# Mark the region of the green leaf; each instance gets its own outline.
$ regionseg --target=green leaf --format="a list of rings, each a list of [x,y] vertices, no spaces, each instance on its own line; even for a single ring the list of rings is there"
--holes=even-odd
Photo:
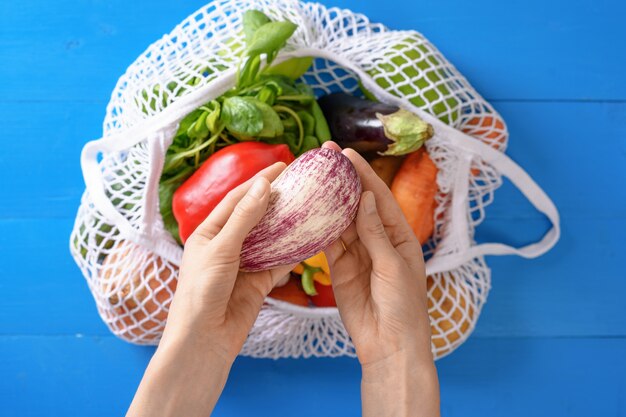
[[[263,117],[263,129],[259,132],[258,136],[266,138],[269,137],[274,137],[282,135],[284,131],[282,122],[276,111],[272,107],[267,104],[260,101],[254,98],[250,97],[248,100],[252,101],[259,110],[261,110]]]
[[[267,138],[281,136],[284,130],[282,122],[277,112],[270,106],[254,97],[242,97],[242,99],[250,103],[259,109],[262,113],[263,127],[261,131],[257,135],[258,137]]]
[[[298,138],[296,134],[292,132],[285,132],[282,137],[282,141],[279,142],[284,143],[286,143],[289,147],[292,153],[296,154],[298,151]]]
[[[244,98],[236,96],[224,99],[220,119],[225,125],[228,130],[238,135],[251,136],[255,136],[259,134],[263,128],[263,113],[257,106]]]
[[[303,153],[309,150],[320,147],[320,143],[316,137],[311,135],[308,135],[304,137],[302,146],[299,153]]]
[[[266,85],[260,89],[256,96],[258,100],[267,104],[271,106],[274,105],[277,96],[276,91],[276,87],[272,85]]]
[[[296,86],[293,80],[283,75],[271,75],[261,74],[259,77],[259,84],[265,85],[272,86],[276,88],[277,96],[292,95],[297,95],[301,94],[301,93]]]
[[[261,60],[259,55],[255,55],[247,59],[242,69],[238,75],[237,85],[238,89],[240,89],[250,85],[250,84],[254,83],[258,74],[260,67]]]
[[[283,21],[279,22],[270,22],[265,24],[257,29],[248,47],[248,55],[250,56],[265,53],[269,55],[273,54],[281,48],[297,29],[297,25],[289,21]]]
[[[377,112],[376,116],[383,124],[385,136],[394,141],[382,155],[403,155],[418,150],[423,144],[427,140],[432,137],[434,133],[432,126],[423,120],[418,116],[403,109],[401,109],[391,114],[385,116]]]
[[[315,120],[315,134],[321,144],[331,139],[331,135],[329,127],[326,119],[317,101],[313,101],[311,107],[311,112]]]
[[[247,43],[250,44],[257,30],[262,26],[270,22],[270,20],[265,14],[258,10],[247,10],[243,15],[243,29]]]
[[[206,119],[206,125],[210,132],[213,133],[220,129],[219,123],[219,119],[221,111],[221,107],[219,101],[213,100],[205,106],[208,112]]]
[[[196,109],[183,118],[179,124],[179,127],[177,133],[177,137],[181,134],[186,134],[186,133],[189,128],[198,118],[203,112],[202,110],[198,109]]]
[[[187,133],[188,136],[193,139],[202,139],[206,137],[209,132],[209,128],[207,127],[206,120],[208,113],[203,111],[195,122],[188,128]]]
[[[315,134],[315,120],[313,116],[309,112],[302,110],[296,112],[300,118],[302,123],[305,137],[307,135],[311,136]]]
[[[313,57],[295,57],[282,62],[267,68],[263,71],[265,74],[278,75],[282,75],[288,77],[293,80],[300,78],[311,66],[313,61]]]
[[[179,234],[179,227],[172,210],[172,205],[173,195],[175,191],[182,183],[182,181],[176,181],[178,182],[166,183],[159,183],[159,206],[165,228],[177,241],[180,244],[182,244]]]

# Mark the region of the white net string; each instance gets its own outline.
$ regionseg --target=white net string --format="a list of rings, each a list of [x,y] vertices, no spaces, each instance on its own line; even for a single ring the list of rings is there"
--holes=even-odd
[[[429,41],[415,31],[390,31],[382,25],[370,23],[365,16],[313,3],[261,0],[221,0],[210,3],[187,18],[170,33],[152,45],[133,63],[119,80],[113,92],[104,123],[104,137],[119,134],[147,119],[156,117],[183,97],[205,86],[237,63],[242,49],[241,14],[251,8],[259,9],[275,20],[290,19],[299,27],[287,46],[288,50],[307,49],[327,52],[350,62],[368,75],[384,91],[407,100],[414,106],[502,151],[506,147],[507,131],[503,120]],[[150,169],[160,162],[169,142],[165,140],[154,146],[154,137],[148,136],[122,152],[104,152],[100,164],[104,189],[108,198],[133,228],[121,233],[119,226],[105,218],[87,191],[83,196],[69,246],[87,281],[101,316],[112,332],[124,339],[137,344],[156,344],[160,338],[175,289],[178,270],[177,259],[160,257],[146,241],[173,240],[165,231],[158,209],[157,191],[153,175],[160,175],[160,169]],[[257,357],[293,357],[354,355],[354,349],[335,309],[305,308],[268,299],[241,353]],[[481,257],[428,278],[428,295],[435,357],[440,357],[452,351],[466,339],[473,329],[489,291],[491,273]],[[459,159],[464,156],[448,142],[442,133],[437,132],[427,144],[427,151],[439,169],[435,233],[425,247],[426,256],[463,250],[449,237],[452,231],[465,234],[473,242],[474,228],[485,218],[484,208],[493,200],[493,192],[501,183],[500,174],[477,158],[472,161],[467,200],[467,227],[460,230],[452,220],[449,208]],[[318,58],[302,79],[319,95],[337,91],[360,94],[359,81],[353,72],[328,59]]]

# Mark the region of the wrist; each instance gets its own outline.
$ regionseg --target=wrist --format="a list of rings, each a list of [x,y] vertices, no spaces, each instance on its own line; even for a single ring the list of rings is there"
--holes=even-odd
[[[401,349],[375,361],[365,362],[361,364],[362,370],[362,378],[364,383],[377,383],[383,381],[397,380],[398,376],[419,376],[423,379],[432,378],[437,379],[436,368],[431,354],[425,355],[420,355],[416,349]]]
[[[169,333],[165,331],[154,356],[166,363],[173,362],[177,362],[183,367],[205,366],[221,372],[226,369],[226,374],[232,365],[235,358],[215,346],[208,335],[202,333],[184,332]]]
[[[433,361],[424,360],[413,350],[401,350],[374,362],[362,364],[362,381],[361,386],[364,417],[409,416],[421,416],[428,417],[439,416],[439,386],[436,368]]]
[[[173,416],[181,415],[190,416],[205,416],[214,406],[222,391],[227,379],[231,364],[215,353],[201,349],[196,345],[187,341],[173,340],[160,344],[151,360],[129,412],[128,416],[143,415],[150,415]],[[145,414],[134,412],[141,409]]]

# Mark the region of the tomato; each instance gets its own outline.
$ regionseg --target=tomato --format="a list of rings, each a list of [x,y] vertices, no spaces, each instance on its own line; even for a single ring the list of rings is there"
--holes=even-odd
[[[259,142],[241,142],[221,149],[208,158],[193,175],[180,186],[173,195],[172,208],[173,213],[179,226],[180,237],[183,243],[212,211],[226,195],[230,191],[249,179],[263,169],[277,162],[290,163],[296,159],[286,144],[272,145]]]

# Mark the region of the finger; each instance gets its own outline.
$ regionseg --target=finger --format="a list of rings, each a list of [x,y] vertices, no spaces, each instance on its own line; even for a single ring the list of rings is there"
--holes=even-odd
[[[356,222],[360,240],[367,250],[375,268],[382,263],[392,260],[397,257],[397,253],[390,241],[376,207],[377,202],[372,191],[367,191],[362,195]]]
[[[352,222],[344,232],[340,235],[341,240],[346,247],[350,247],[358,238],[358,234],[355,222]]]
[[[295,264],[278,267],[270,271],[252,272],[243,272],[239,273],[233,288],[228,307],[228,309],[232,317],[243,322],[245,327],[247,328],[252,326],[265,299],[278,282],[288,274],[295,266]]]
[[[345,156],[349,158],[360,177],[363,190],[373,192],[377,207],[377,211],[385,227],[389,229],[389,234],[393,245],[414,239],[414,234],[410,228],[402,212],[389,188],[378,176],[373,170],[364,158],[352,149],[346,149],[342,151]]]
[[[249,233],[258,223],[266,212],[269,201],[271,189],[269,181],[263,177],[258,177],[254,181],[249,190],[235,206],[231,215],[228,219],[219,233],[215,236],[214,240],[218,245],[220,249],[220,256],[227,258],[238,259],[242,246],[244,240]]]
[[[324,251],[329,262],[330,263],[335,263],[358,239],[358,234],[355,222],[352,222],[345,231],[341,234],[339,239],[329,245]]]
[[[269,271],[271,278],[271,286],[270,290],[276,286],[284,277],[289,275],[290,273],[298,264],[294,264],[277,267]],[[269,294],[269,290],[265,295]]]
[[[341,239],[338,239],[332,243],[328,247],[324,249],[324,252],[328,262],[331,269],[334,269],[333,265],[345,254],[346,250],[343,243]]]
[[[270,182],[277,178],[280,173],[285,169],[286,165],[282,162],[278,162],[260,171],[252,178],[231,190],[202,223],[197,228],[193,234],[197,237],[207,240],[213,239],[220,231],[233,212],[237,203],[241,200],[251,187],[255,179],[261,177],[265,178]]]
[[[338,152],[341,152],[341,148],[338,144],[333,141],[327,141],[322,144],[322,148],[325,148],[334,150]]]

